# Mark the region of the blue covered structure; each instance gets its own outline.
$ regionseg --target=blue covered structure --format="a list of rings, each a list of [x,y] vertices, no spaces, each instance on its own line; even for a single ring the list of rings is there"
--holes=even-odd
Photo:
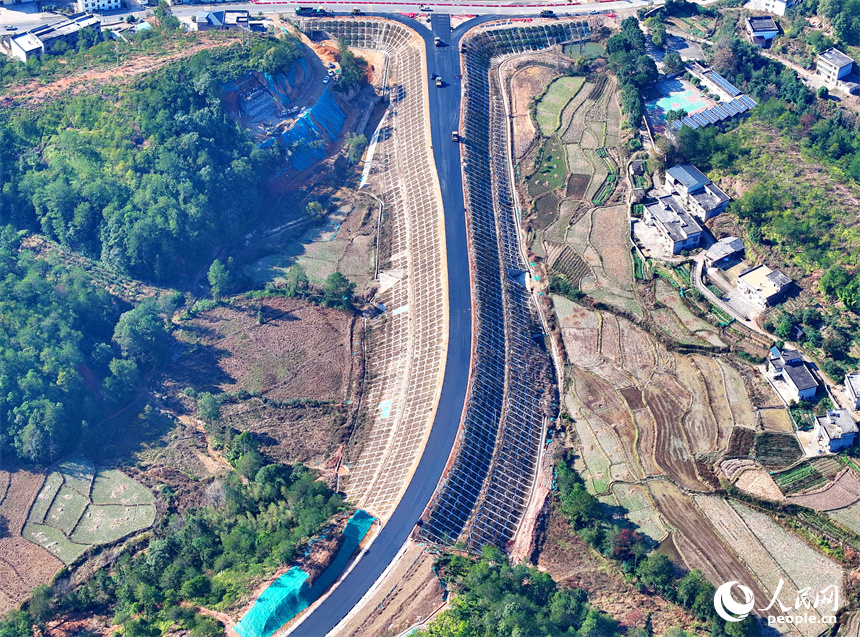
[[[326,154],[325,145],[336,140],[339,136],[344,124],[346,115],[331,95],[328,86],[315,105],[303,113],[291,128],[282,134],[282,138],[287,155],[292,166],[297,170],[305,170],[315,163],[325,158]]]

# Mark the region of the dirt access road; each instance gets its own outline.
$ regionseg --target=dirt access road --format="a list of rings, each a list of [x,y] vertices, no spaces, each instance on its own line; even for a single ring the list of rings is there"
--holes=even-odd
[[[154,60],[149,55],[141,55],[118,67],[98,70],[86,70],[74,75],[61,78],[42,86],[36,79],[22,85],[8,87],[9,96],[0,99],[0,108],[19,107],[25,104],[37,104],[64,95],[81,93],[92,89],[92,85],[121,82],[144,73],[150,73],[174,61],[186,58],[204,50],[230,45],[234,41],[207,41],[175,52]]]

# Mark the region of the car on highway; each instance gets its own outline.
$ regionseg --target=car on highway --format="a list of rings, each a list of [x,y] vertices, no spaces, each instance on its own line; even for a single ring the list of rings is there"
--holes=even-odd
[[[555,17],[554,11],[550,10],[542,10],[539,15],[539,17],[544,18],[551,18]]]
[[[330,80],[330,78],[328,76],[323,79],[323,84],[328,84]]]
[[[440,77],[436,77],[435,83],[436,85],[436,87],[440,88],[444,86],[444,84],[441,78]]]
[[[452,131],[451,135],[452,137],[452,141],[455,142],[459,142],[460,140],[460,136],[458,131]]]
[[[434,37],[434,45],[438,47],[440,47],[444,44],[441,38],[437,36],[438,37]]]
[[[12,31],[17,30],[17,26],[13,25],[7,25],[3,28],[8,31]]]
[[[432,11],[432,8],[430,6],[426,5],[421,5],[420,7],[420,11],[424,12],[428,12]]]

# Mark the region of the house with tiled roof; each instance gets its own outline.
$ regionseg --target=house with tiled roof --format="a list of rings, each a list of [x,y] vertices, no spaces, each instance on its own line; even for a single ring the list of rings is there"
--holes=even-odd
[[[798,350],[781,350],[775,346],[769,350],[768,365],[768,371],[774,379],[784,380],[790,391],[792,400],[798,401],[814,399],[818,389],[818,384]]]

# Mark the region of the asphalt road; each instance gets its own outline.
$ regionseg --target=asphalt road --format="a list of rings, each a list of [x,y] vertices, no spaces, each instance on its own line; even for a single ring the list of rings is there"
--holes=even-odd
[[[416,471],[402,499],[367,553],[324,602],[290,634],[299,637],[322,637],[335,627],[358,602],[391,562],[411,532],[430,499],[442,474],[455,440],[466,396],[471,351],[471,299],[463,192],[458,145],[451,141],[451,132],[458,129],[460,102],[460,86],[454,75],[459,72],[458,41],[465,29],[457,28],[457,38],[452,38],[449,16],[434,14],[431,24],[433,32],[424,35],[428,56],[428,84],[432,140],[437,173],[440,184],[444,209],[449,287],[449,338],[446,369],[438,408],[429,438]],[[429,77],[430,72],[440,75],[447,85],[438,89]],[[433,35],[442,38],[446,46],[434,47]]]

